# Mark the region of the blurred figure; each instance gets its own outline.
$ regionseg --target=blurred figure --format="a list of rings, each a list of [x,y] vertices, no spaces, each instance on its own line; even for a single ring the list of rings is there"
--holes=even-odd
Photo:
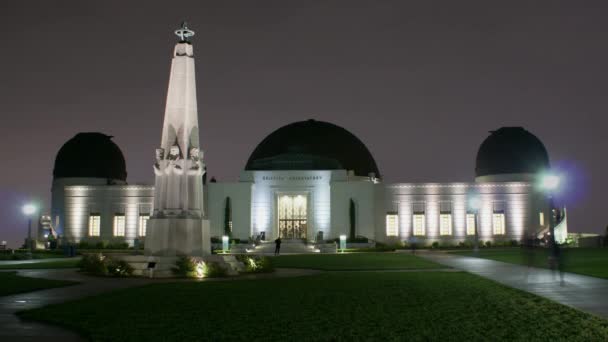
[[[526,236],[522,245],[525,260],[527,267],[525,275],[526,282],[528,280],[528,276],[530,271],[530,268],[535,266],[536,260],[536,243],[537,239],[534,233],[531,233]]]
[[[414,235],[410,236],[409,241],[411,249],[412,254],[414,254],[416,253],[416,249],[417,239]]]
[[[555,280],[555,273],[559,271],[560,283],[563,287],[565,285],[564,274],[564,255],[563,251],[555,239],[554,234],[549,240],[550,244],[549,245],[551,253],[549,260],[549,265],[552,271],[553,275],[553,279]],[[562,221],[563,217],[563,212],[559,209],[555,208],[553,209],[554,221],[556,225]]]
[[[280,249],[282,240],[279,236],[275,241],[275,256],[280,254]]]

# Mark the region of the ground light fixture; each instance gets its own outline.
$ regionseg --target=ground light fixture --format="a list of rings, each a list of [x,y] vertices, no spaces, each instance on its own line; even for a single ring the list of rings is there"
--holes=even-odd
[[[340,235],[339,239],[340,243],[339,247],[342,252],[343,254],[346,248],[346,235]]]
[[[229,249],[229,236],[224,235],[223,237],[222,235],[222,252],[224,253],[228,253]]]

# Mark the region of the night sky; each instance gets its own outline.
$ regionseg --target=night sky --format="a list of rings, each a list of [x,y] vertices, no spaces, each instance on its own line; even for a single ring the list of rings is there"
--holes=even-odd
[[[523,126],[544,141],[554,166],[568,177],[560,198],[569,206],[569,230],[600,233],[608,223],[606,196],[608,176],[607,150],[608,14],[606,1],[328,1],[196,1],[153,3],[149,1],[13,1],[0,4],[0,34],[2,49],[0,56],[0,154],[3,160],[0,181],[0,238],[15,246],[26,234],[26,222],[19,207],[29,199],[38,200],[48,213],[54,157],[61,145],[80,131],[99,131],[113,136],[127,159],[129,183],[152,183],[154,150],[159,146],[172,49],[177,39],[172,33],[185,18],[194,31],[201,140],[209,173],[220,181],[235,181],[254,148],[266,135],[285,124],[311,118],[336,123],[359,137],[372,152],[386,182],[427,182],[473,181],[477,148],[490,131],[501,126]]]

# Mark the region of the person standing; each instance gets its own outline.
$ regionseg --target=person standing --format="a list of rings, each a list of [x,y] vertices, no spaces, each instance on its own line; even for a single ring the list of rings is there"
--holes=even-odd
[[[275,256],[278,255],[279,255],[280,251],[281,242],[282,242],[280,237],[278,237],[275,241]]]

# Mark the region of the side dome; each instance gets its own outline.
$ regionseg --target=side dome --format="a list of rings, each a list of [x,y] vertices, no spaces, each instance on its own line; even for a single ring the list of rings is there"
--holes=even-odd
[[[101,178],[126,181],[127,175],[125,159],[120,149],[111,139],[113,137],[97,132],[88,132],[77,134],[63,145],[57,154],[55,161],[53,173],[54,179],[75,177],[82,178]]]
[[[353,170],[355,175],[368,177],[370,173],[374,173],[376,177],[380,178],[380,173],[373,157],[365,145],[354,135],[345,129],[330,123],[313,120],[307,120],[286,125],[276,130],[266,137],[255,149],[248,160],[244,170]]]
[[[492,175],[509,174],[534,174],[540,172],[549,168],[549,157],[546,149],[542,142],[534,135],[521,127],[502,127],[495,131],[491,131],[489,137],[484,140],[479,149],[476,160],[476,176],[479,177]]]

